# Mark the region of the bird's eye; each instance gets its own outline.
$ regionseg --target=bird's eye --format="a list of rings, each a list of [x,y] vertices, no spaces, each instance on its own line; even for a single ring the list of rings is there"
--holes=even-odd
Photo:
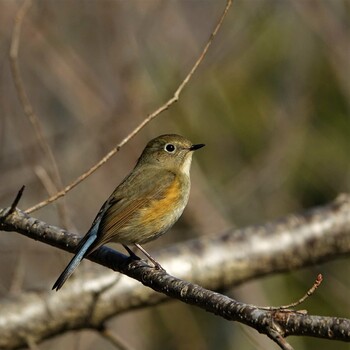
[[[164,148],[166,152],[167,151],[169,153],[174,153],[176,149],[176,148],[173,144],[167,143],[169,144],[166,144]]]

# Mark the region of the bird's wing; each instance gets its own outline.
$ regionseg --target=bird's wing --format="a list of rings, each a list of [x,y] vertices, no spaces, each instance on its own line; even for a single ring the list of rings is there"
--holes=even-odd
[[[146,179],[143,172],[136,173],[136,175],[129,176],[129,178],[116,188],[114,192],[101,209],[94,222],[99,220],[98,237],[93,250],[106,243],[114,239],[118,236],[118,231],[131,220],[136,212],[140,209],[149,206],[154,199],[160,199],[164,197],[169,187],[175,180],[176,176],[173,172],[165,170],[157,170],[152,177],[148,171]]]

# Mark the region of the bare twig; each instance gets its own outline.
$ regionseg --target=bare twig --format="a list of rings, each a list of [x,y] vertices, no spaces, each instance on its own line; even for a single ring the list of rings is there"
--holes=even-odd
[[[301,304],[302,303],[315,292],[318,287],[319,287],[323,280],[323,278],[322,274],[319,274],[316,279],[313,285],[307,292],[304,296],[297,301],[288,305],[280,306],[279,309],[289,309]]]
[[[8,215],[12,214],[15,210],[23,193],[25,187],[24,184],[18,192],[12,204],[11,205],[9,212],[6,214]]]
[[[58,190],[57,186],[55,184],[45,168],[41,166],[35,166],[34,171],[37,176],[40,180],[47,192],[49,196],[51,196],[55,194]],[[57,205],[57,208],[59,216],[64,224],[63,226],[65,227],[69,227],[71,230],[73,225],[70,223],[66,214],[66,210],[64,205]]]
[[[273,340],[281,349],[286,350],[294,350],[294,349],[286,340],[282,335],[281,332],[281,330],[277,329],[273,329],[271,328],[268,334],[269,338]]]
[[[115,334],[113,333],[108,329],[104,327],[100,330],[99,331],[100,334],[113,345],[118,349],[121,350],[132,350],[133,348],[123,340]]]
[[[287,305],[285,305],[274,307],[260,307],[261,309],[272,310],[283,310],[290,309],[301,304],[302,303],[315,292],[318,287],[319,287],[323,280],[323,278],[322,274],[318,274],[318,275],[312,287],[306,292],[304,296],[303,296],[298,300],[297,301]]]
[[[232,4],[232,0],[227,0],[226,6],[206,45],[205,46],[200,55],[189,72],[176,90],[172,97],[165,103],[152,113],[150,114],[137,126],[114,148],[110,151],[96,164],[87,171],[81,175],[75,180],[53,196],[27,209],[25,213],[31,213],[41,208],[58,199],[66,194],[103,165],[113,156],[143,128],[156,117],[166,110],[172,105],[179,100],[179,97],[185,87],[188,83],[208,52],[208,50],[222,25],[228,11]]]
[[[34,337],[28,337],[26,340],[28,347],[31,350],[39,350],[39,348],[34,339],[32,338]]]
[[[15,198],[10,207],[6,208],[0,218],[0,224],[5,221],[7,217],[14,213],[16,210],[16,208],[23,193],[25,187],[24,184],[18,192]]]
[[[32,0],[25,0],[17,13],[13,30],[9,56],[11,65],[11,71],[19,99],[25,114],[28,118],[34,130],[38,143],[42,150],[49,160],[51,169],[52,169],[54,179],[53,184],[54,182],[58,189],[63,187],[63,185],[55,158],[51,148],[45,137],[38,117],[35,113],[25,89],[23,80],[19,69],[18,58],[20,37],[23,21],[27,12],[32,4]],[[64,203],[59,203],[58,208],[60,217],[64,226],[67,227],[68,223],[67,213],[65,208]]]
[[[15,296],[13,295],[18,295],[23,291],[22,286],[23,288],[23,283],[26,271],[25,254],[25,248],[21,248],[19,252],[19,256],[17,259],[17,261],[11,282],[10,288],[9,289],[10,295]]]
[[[17,56],[18,56],[19,44],[21,29],[23,21],[24,18],[32,3],[31,0],[25,0],[17,13],[15,20],[15,25],[13,30],[12,37],[10,52],[10,58],[14,61],[16,61]]]

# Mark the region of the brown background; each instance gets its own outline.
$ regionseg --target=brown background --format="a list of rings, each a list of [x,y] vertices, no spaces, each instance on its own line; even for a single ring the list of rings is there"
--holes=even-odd
[[[260,223],[330,201],[339,193],[349,191],[350,102],[350,1],[236,0],[209,54],[178,102],[146,127],[102,168],[66,196],[64,202],[68,211],[68,228],[84,234],[104,200],[130,170],[148,140],[162,133],[179,133],[198,143],[206,143],[207,147],[196,154],[192,174],[192,191],[189,204],[182,218],[168,235],[147,246],[149,251],[183,240],[203,235],[214,235],[230,227]],[[197,58],[225,5],[224,1],[52,1],[35,1],[24,20],[20,44],[19,63],[26,90],[53,152],[64,184],[68,184],[94,164],[129,133],[144,117],[170,98]],[[21,2],[0,0],[0,207],[7,207],[22,184],[27,186],[20,207],[24,209],[47,197],[42,175],[49,163],[19,102],[11,74],[8,56],[14,18]],[[135,349],[276,349],[269,339],[240,325],[225,321],[197,309],[173,301],[149,310],[134,311],[110,321],[111,328]],[[237,299],[256,304],[285,304],[297,299],[310,287],[317,273],[322,272],[327,280],[305,306],[315,314],[350,317],[348,258],[331,263],[248,283],[226,293]],[[4,298],[29,289],[48,290],[69,259],[70,255],[13,233],[1,232],[0,237],[0,293]],[[40,349],[113,349],[110,344],[91,331],[63,335],[40,345]],[[300,337],[290,341],[298,349],[328,349],[331,342]],[[33,214],[49,223],[63,226],[55,205],[51,205]],[[95,264],[84,262],[79,269],[100,269]],[[337,349],[350,349],[349,345],[336,342]]]

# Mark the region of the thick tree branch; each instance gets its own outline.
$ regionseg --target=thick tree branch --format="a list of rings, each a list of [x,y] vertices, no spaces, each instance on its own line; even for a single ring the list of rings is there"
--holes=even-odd
[[[149,267],[142,261],[132,262],[125,256],[107,247],[103,247],[91,255],[90,259],[136,279],[163,295],[144,288],[135,281],[114,273],[99,274],[97,278],[91,274],[87,275],[78,270],[77,276],[58,293],[48,292],[42,294],[30,293],[2,304],[0,312],[0,347],[10,349],[25,345],[28,335],[38,341],[67,330],[93,327],[98,328],[109,318],[129,309],[157,303],[165,299],[166,295],[197,306],[230,320],[242,322],[269,336],[276,341],[276,331],[282,338],[291,335],[302,335],[350,341],[350,320],[328,317],[312,316],[288,310],[268,310],[239,302],[199,286],[198,284],[214,290],[223,289],[248,279],[277,271],[284,271],[338,257],[350,252],[350,197],[343,195],[329,205],[313,209],[301,215],[291,215],[281,220],[263,225],[227,232],[220,236],[195,240],[165,249],[156,256],[169,273],[177,276],[177,278]],[[7,231],[16,231],[38,240],[69,251],[73,251],[78,241],[78,236],[33,218],[18,210],[7,216],[8,208],[0,211],[0,229]],[[191,284],[180,279],[192,280]],[[22,331],[19,336],[18,329]]]

